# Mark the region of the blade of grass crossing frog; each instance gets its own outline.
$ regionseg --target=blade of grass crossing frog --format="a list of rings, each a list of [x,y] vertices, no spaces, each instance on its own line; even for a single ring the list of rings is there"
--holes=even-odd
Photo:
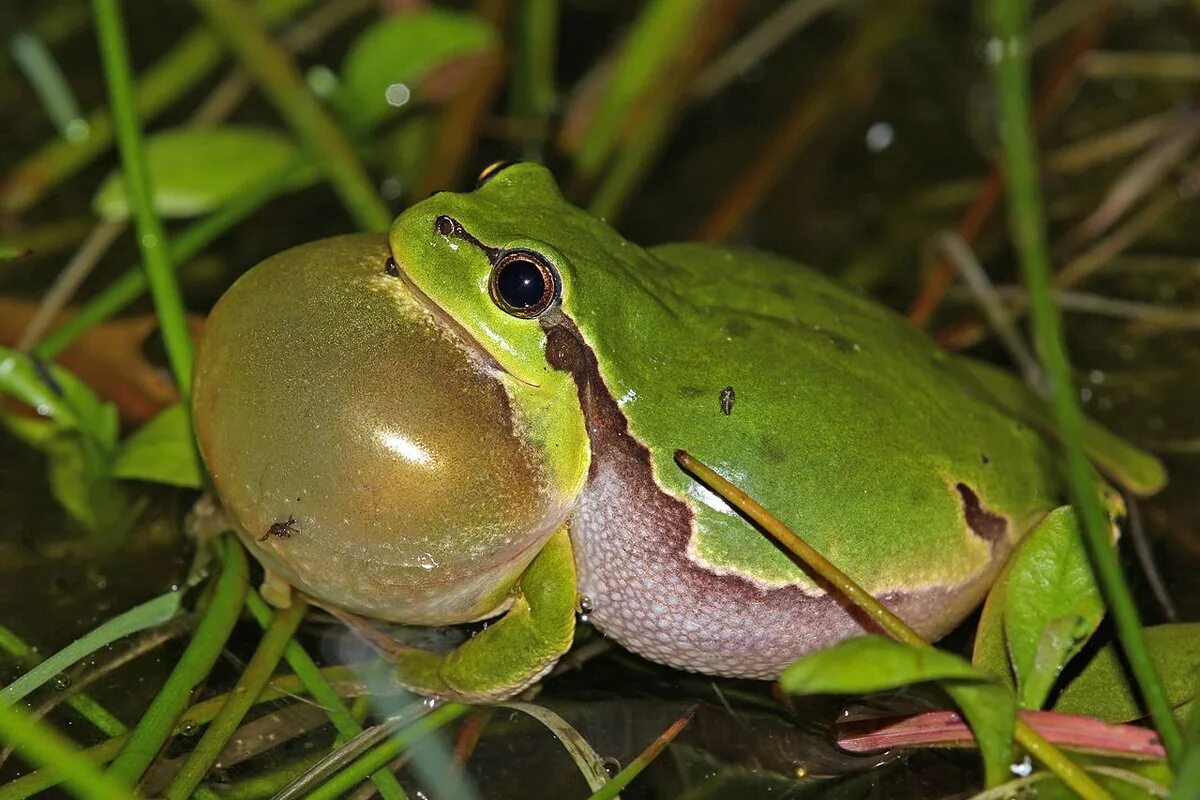
[[[902,643],[914,647],[930,647],[917,633],[811,547],[746,493],[685,451],[676,450],[676,460],[681,466],[740,511],[800,559],[803,563],[864,611],[886,631]],[[1107,794],[1079,768],[1018,718],[1015,723],[1014,739],[1085,798],[1106,798]],[[1002,780],[1011,748],[1010,742],[997,739],[995,721],[989,719],[987,729],[976,735],[990,784]],[[998,719],[994,709],[988,709],[996,698],[965,690],[963,686],[948,682],[942,685],[961,705],[963,712],[974,726],[973,717],[990,714]]]
[[[13,745],[21,756],[32,764],[54,767],[73,794],[86,800],[132,800],[134,792],[122,786],[121,782],[100,772],[93,763],[68,740],[49,726],[26,714],[8,706],[0,706],[0,738]]]
[[[677,720],[673,723],[661,734],[640,754],[606,784],[592,794],[589,800],[612,800],[652,763],[665,748],[679,735],[692,719],[699,705],[695,703]]]
[[[522,702],[503,702],[495,704],[497,707],[513,709],[529,715],[541,723],[557,737],[574,761],[593,792],[599,791],[610,779],[604,765],[604,761],[586,739],[577,730],[558,714],[543,706]]]
[[[646,94],[672,66],[684,39],[679,32],[690,30],[696,17],[705,6],[705,0],[653,0],[644,7],[624,40],[608,77],[607,84],[574,157],[576,176],[587,184],[599,174],[629,122],[631,113],[637,111]]]
[[[45,660],[0,691],[0,706],[11,706],[80,660],[117,640],[142,630],[163,624],[175,616],[179,608],[181,592],[173,591],[162,595],[125,612],[104,623]]]
[[[1143,496],[1156,493],[1166,484],[1166,470],[1158,459],[1125,441],[1094,421],[1084,418],[1082,443],[1085,453],[1099,468],[1136,494]],[[1050,406],[1011,374],[998,367],[966,358],[954,357],[947,362],[968,385],[978,386],[981,395],[1005,412],[1048,436],[1058,436]]]

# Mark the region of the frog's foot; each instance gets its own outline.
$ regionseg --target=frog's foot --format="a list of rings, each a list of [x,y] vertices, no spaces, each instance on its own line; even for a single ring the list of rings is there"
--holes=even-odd
[[[197,500],[184,519],[184,533],[194,540],[198,546],[203,546],[214,540],[224,532],[237,529],[236,523],[214,496],[206,493]]]
[[[276,573],[269,568],[264,566],[264,577],[260,587],[260,592],[263,598],[273,607],[282,609],[290,607],[292,603],[293,587]]]
[[[362,619],[337,613],[360,637],[395,664],[397,681],[417,693],[465,702],[489,702],[513,696],[542,678],[572,645],[577,605],[576,574],[570,542],[565,527],[550,539],[522,577],[510,608],[504,615],[458,647],[442,654],[398,643]]]

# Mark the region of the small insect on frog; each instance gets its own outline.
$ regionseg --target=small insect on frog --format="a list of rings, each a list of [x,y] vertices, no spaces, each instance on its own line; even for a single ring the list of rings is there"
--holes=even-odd
[[[521,163],[489,170],[472,193],[438,193],[401,213],[386,237],[354,234],[303,245],[269,258],[240,278],[213,309],[197,358],[193,409],[202,452],[218,494],[276,589],[285,585],[340,613],[428,626],[494,621],[450,654],[396,648],[399,679],[422,693],[468,699],[505,698],[540,678],[569,647],[581,604],[595,628],[645,658],[700,673],[771,680],[800,655],[864,631],[868,623],[672,459],[676,448],[686,449],[756,497],[805,539],[928,638],[941,637],[979,603],[1014,545],[1064,500],[1042,405],[1007,373],[944,352],[899,315],[810,269],[764,252],[689,244],[642,248],[563,199],[545,167]],[[1095,426],[1088,427],[1088,451],[1101,470],[1135,492],[1151,493],[1166,480],[1158,462]],[[282,519],[290,535],[267,535]]]

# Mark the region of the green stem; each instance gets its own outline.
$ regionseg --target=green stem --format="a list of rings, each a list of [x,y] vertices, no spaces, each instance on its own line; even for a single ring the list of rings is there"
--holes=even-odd
[[[675,454],[678,463],[716,493],[755,522],[763,530],[800,559],[806,566],[844,595],[865,612],[884,630],[899,641],[914,647],[932,647],[919,634],[797,535],[749,495],[685,451],[677,450]],[[1014,737],[1032,755],[1081,796],[1090,800],[1108,800],[1109,796],[1086,772],[1018,717],[1015,722]]]
[[[1082,447],[1083,416],[1078,406],[1058,312],[1052,297],[1051,276],[1030,109],[1028,52],[1025,32],[1029,9],[1027,0],[990,0],[991,21],[1000,52],[996,75],[1010,223],[1030,296],[1035,341],[1047,374],[1056,424],[1064,447],[1068,481],[1077,513],[1080,517],[1093,568],[1107,600],[1123,650],[1173,767],[1178,764],[1183,750],[1182,737],[1149,651],[1133,597],[1122,575],[1116,553],[1110,544],[1110,530],[1091,466]]]
[[[227,231],[239,223],[267,202],[289,188],[297,188],[312,182],[312,166],[303,162],[283,174],[252,188],[218,210],[187,228],[169,243],[171,260],[177,269]],[[90,328],[114,316],[142,295],[147,286],[146,275],[139,265],[134,265],[119,278],[90,300],[75,314],[44,338],[35,350],[42,358],[51,359],[63,351]]]
[[[121,735],[128,730],[124,723],[88,694],[80,692],[70,695],[64,702],[100,731],[111,737]],[[0,626],[0,648],[24,662],[27,667],[34,667],[43,660],[39,655],[13,632],[4,626]]]
[[[425,737],[471,710],[471,706],[455,703],[446,703],[415,722],[399,731],[389,739],[365,754],[307,796],[307,800],[334,800],[343,796],[369,776],[384,768],[391,760]]]
[[[118,757],[109,769],[109,773],[132,785],[137,782],[175,728],[177,722],[187,707],[192,690],[208,676],[239,617],[247,591],[248,565],[245,553],[232,535],[227,535],[221,540],[222,569],[210,602],[187,648],[133,731]]]
[[[93,0],[95,23],[129,200],[138,237],[138,242],[156,312],[158,316],[169,361],[181,393],[186,399],[190,394],[193,350],[184,307],[171,265],[165,230],[153,207],[149,177],[146,168],[134,92],[133,75],[128,56],[118,0]]]
[[[335,745],[347,741],[362,732],[362,728],[302,645],[293,640],[289,642],[284,652],[284,657],[293,673],[297,676],[315,702],[324,709],[338,733]],[[383,769],[371,777],[384,800],[405,800],[406,795],[398,781],[390,771]],[[257,592],[251,591],[247,597],[247,607],[260,625],[266,627],[271,618],[271,610]]]
[[[0,737],[31,763],[53,768],[74,795],[91,800],[129,800],[134,797],[132,792],[122,787],[119,781],[100,772],[86,756],[58,732],[15,708],[0,705]]]
[[[277,611],[246,668],[242,673],[227,700],[177,774],[165,793],[166,800],[182,800],[191,796],[211,768],[257,698],[266,686],[307,610],[307,603],[296,601],[288,608]]]
[[[196,5],[207,17],[212,27],[222,35],[249,74],[306,146],[311,156],[331,183],[355,221],[363,230],[383,232],[390,226],[392,215],[380,199],[365,170],[339,128],[308,90],[298,69],[287,51],[270,36],[260,16],[252,9],[233,0],[195,0]]]

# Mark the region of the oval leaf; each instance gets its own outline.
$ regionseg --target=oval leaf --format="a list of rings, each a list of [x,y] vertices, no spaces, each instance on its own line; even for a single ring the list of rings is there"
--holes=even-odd
[[[1093,716],[1108,722],[1127,722],[1145,717],[1146,712],[1128,678],[1117,648],[1111,644],[1101,649],[1080,673],[1064,689],[1053,706],[1053,710],[1065,713]],[[1149,651],[1163,682],[1168,700],[1174,708],[1178,709],[1194,699],[1196,677],[1200,672],[1200,623],[1162,625],[1147,628],[1145,632]]]
[[[154,209],[162,217],[183,218],[206,214],[220,207],[242,193],[285,172],[301,158],[300,151],[286,136],[272,129],[230,125],[218,127],[191,126],[165,130],[146,139],[146,159],[153,195]],[[129,217],[129,205],[124,180],[121,172],[113,172],[102,184],[93,201],[94,210],[104,219],[121,220]]]
[[[1093,575],[1073,510],[1069,506],[1054,511],[1027,537],[1014,555],[1006,579],[1004,627],[1007,644],[1018,686],[1018,702],[1022,708],[1037,709],[1042,706],[1066,663],[1075,656],[1097,628],[1104,615],[1104,605]]]
[[[194,441],[190,419],[181,404],[175,404],[162,411],[122,443],[112,466],[111,473],[116,478],[148,481],[189,488],[200,488],[202,484],[202,469]]]
[[[442,9],[427,10],[395,15],[368,28],[353,44],[342,68],[342,81],[333,100],[346,120],[354,127],[368,128],[396,112],[419,90],[422,79],[450,63],[499,48],[499,38],[493,27],[479,17],[471,14]]]
[[[990,677],[977,670],[964,660],[950,653],[927,647],[913,647],[879,636],[863,636],[849,639],[805,656],[787,668],[778,681],[786,691],[795,694],[849,694],[882,691],[920,682],[944,679],[990,681]]]

